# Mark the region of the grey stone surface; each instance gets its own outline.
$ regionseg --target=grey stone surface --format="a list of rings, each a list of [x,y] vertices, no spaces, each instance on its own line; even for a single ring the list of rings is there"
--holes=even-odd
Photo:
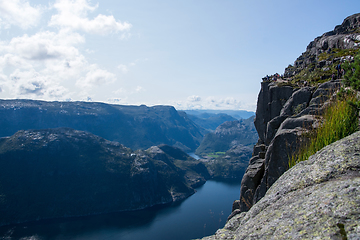
[[[223,229],[219,229],[215,235],[203,238],[207,240],[214,239],[279,239],[360,239],[360,132],[355,133],[324,148],[305,161],[298,164],[286,172],[273,184],[264,197],[247,212],[243,212],[234,216],[228,221]]]
[[[312,88],[306,87],[294,90],[288,86],[278,86],[274,83],[262,83],[262,88],[260,92],[255,121],[255,125],[259,135],[259,142],[254,146],[253,158],[250,159],[248,169],[245,174],[242,181],[240,193],[240,208],[241,212],[249,210],[253,204],[260,200],[271,186],[288,168],[289,156],[298,150],[298,143],[304,140],[301,134],[308,129],[318,127],[318,122],[315,116],[321,114],[332,94],[338,90],[341,85],[339,80],[322,83],[318,88]],[[285,93],[277,94],[285,89]],[[278,105],[280,101],[286,103]],[[258,166],[261,161],[261,167]]]
[[[308,45],[306,51],[295,61],[294,66],[286,68],[284,75],[286,77],[290,77],[295,75],[305,68],[311,64],[316,64],[318,68],[322,68],[326,65],[329,65],[335,62],[340,62],[341,58],[335,59],[334,58],[334,62],[325,61],[316,62],[317,57],[322,53],[326,52],[330,52],[334,49],[352,49],[360,47],[360,34],[358,30],[360,26],[360,13],[352,15],[346,18],[341,25],[336,26],[334,30],[323,34],[323,35],[316,38]]]

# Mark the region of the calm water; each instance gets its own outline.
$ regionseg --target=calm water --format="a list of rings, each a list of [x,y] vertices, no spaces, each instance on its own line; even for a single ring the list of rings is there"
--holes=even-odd
[[[163,206],[140,211],[102,215],[86,217],[47,221],[4,227],[0,227],[0,239],[6,240],[19,239],[40,240],[51,239],[62,240],[66,239],[75,240],[116,240],[141,240],[145,239],[158,240],[164,240],[168,239],[175,240],[185,240],[202,237],[213,234],[219,227],[223,227],[229,214],[231,213],[232,202],[239,198],[240,184],[241,180],[222,182],[210,180],[197,190],[195,194],[180,203]]]

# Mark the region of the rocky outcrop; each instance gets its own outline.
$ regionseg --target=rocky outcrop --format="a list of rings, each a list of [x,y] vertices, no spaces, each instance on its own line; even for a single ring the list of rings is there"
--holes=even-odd
[[[191,121],[184,112],[177,112],[173,106],[158,106],[148,107],[144,105],[138,106],[131,106],[115,105],[93,102],[53,102],[29,100],[0,100],[0,137],[10,136],[19,130],[40,129],[67,127],[78,130],[90,132],[96,135],[112,141],[116,141],[132,149],[146,149],[154,145],[165,144],[178,147],[187,152],[195,151],[199,145],[203,137],[203,130]]]
[[[162,145],[145,150],[133,151],[119,143],[109,141],[87,132],[74,130],[69,128],[53,129],[20,131],[10,137],[0,138],[0,226],[8,224],[45,219],[89,215],[110,212],[124,211],[141,209],[156,205],[169,203],[186,198],[195,192],[194,187],[201,185],[210,177],[204,164],[190,157],[179,149],[170,146]]]
[[[355,14],[345,19],[342,25],[335,27],[334,31],[326,33],[309,44],[306,51],[296,60],[294,65],[285,69],[285,78],[277,82],[262,82],[257,105],[256,117],[254,122],[259,136],[258,143],[254,146],[253,156],[249,163],[249,166],[243,178],[241,186],[240,202],[238,204],[239,212],[247,211],[264,196],[266,192],[272,185],[288,168],[289,157],[297,151],[299,143],[305,140],[301,134],[309,128],[317,127],[317,115],[321,115],[331,95],[341,87],[341,80],[331,80],[321,84],[316,81],[330,77],[333,70],[326,69],[314,70],[316,68],[323,68],[326,64],[333,69],[336,62],[340,62],[340,58],[333,56],[350,54],[349,50],[359,48],[360,32],[360,14]],[[312,74],[317,75],[310,86],[306,86],[306,81],[300,80]],[[324,64],[320,63],[323,52],[327,54],[331,62]],[[336,49],[336,54],[329,53]],[[340,48],[345,51],[341,54]]]
[[[272,239],[360,239],[360,155],[360,132],[355,133],[324,148],[312,156],[306,161],[299,163],[281,176],[270,188],[264,197],[259,201],[247,212],[235,215],[228,221],[223,229],[219,229],[214,236],[203,238],[207,240],[218,239]]]
[[[316,126],[316,120],[315,116],[321,113],[327,100],[340,86],[340,82],[335,80],[322,84],[317,88],[312,88],[308,87],[297,89],[290,86],[280,86],[276,83],[263,82],[261,90],[259,94],[255,122],[255,126],[259,134],[259,138],[258,143],[254,146],[253,157],[249,160],[249,165],[242,180],[239,206],[240,212],[248,211],[254,203],[260,200],[271,186],[288,168],[289,156],[297,151],[298,143],[302,140],[301,135],[307,128]]]
[[[317,67],[322,68],[330,65],[340,60],[340,58],[330,59],[322,59],[321,61],[317,61],[320,54],[328,52],[331,53],[333,49],[354,49],[360,47],[360,30],[359,32],[360,24],[360,14],[355,14],[346,18],[341,25],[336,26],[334,30],[323,34],[323,35],[314,39],[307,47],[305,52],[295,61],[294,65],[285,69],[284,77],[291,77],[297,74],[302,70],[310,66],[313,68]]]

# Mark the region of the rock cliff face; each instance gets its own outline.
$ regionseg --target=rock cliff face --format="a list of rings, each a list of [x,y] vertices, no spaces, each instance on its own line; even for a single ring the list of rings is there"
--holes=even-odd
[[[165,144],[178,147],[185,151],[195,151],[203,137],[202,130],[190,120],[184,112],[179,112],[170,106],[160,106],[148,107],[144,105],[140,106],[126,106],[92,102],[52,102],[28,100],[0,100],[0,137],[10,136],[19,130],[40,129],[67,127],[78,130],[87,131],[112,141],[116,141],[132,149],[146,149],[154,145]]]
[[[92,134],[67,128],[20,131],[13,136],[0,139],[0,225],[44,219],[87,215],[120,211],[141,209],[155,205],[168,203],[186,198],[195,192],[193,187],[203,184],[209,176],[207,169],[202,163],[193,159],[179,149],[165,145],[156,146],[146,150],[133,151],[116,142],[112,142]]]
[[[301,140],[301,134],[308,127],[316,124],[316,120],[315,116],[323,110],[324,104],[332,92],[336,91],[340,86],[340,82],[335,80],[321,84],[318,88],[307,87],[298,89],[290,86],[280,86],[276,83],[263,82],[261,90],[259,95],[255,123],[259,136],[258,142],[254,148],[253,157],[249,160],[249,165],[241,183],[240,204],[239,208],[241,212],[249,210],[253,204],[260,200],[271,186],[288,168],[289,156],[297,150],[298,145]]]
[[[321,115],[336,91],[341,87],[341,74],[338,75],[339,80],[335,80],[336,66],[345,60],[351,61],[355,55],[359,53],[360,43],[360,14],[355,14],[345,19],[342,25],[335,27],[334,31],[326,33],[309,44],[306,51],[295,62],[294,66],[289,66],[285,71],[284,77],[275,82],[262,82],[257,105],[256,117],[254,121],[259,137],[241,184],[240,200],[233,203],[233,213],[229,217],[224,229],[218,230],[215,235],[204,239],[212,239],[360,239],[360,200],[359,196],[360,176],[359,172],[360,166],[360,131],[324,148],[304,162],[299,163],[288,170],[289,156],[295,153],[301,142],[306,141],[303,133],[309,128],[316,128],[319,124],[319,115]]]
[[[262,82],[257,105],[255,124],[259,137],[258,143],[254,147],[253,156],[250,160],[248,168],[242,180],[240,200],[233,208],[239,208],[241,212],[247,211],[264,196],[266,192],[274,183],[288,168],[289,156],[296,151],[300,142],[306,140],[301,137],[306,128],[317,126],[317,115],[321,114],[331,95],[341,87],[341,80],[330,80],[335,65],[346,59],[351,60],[352,56],[360,47],[360,14],[355,14],[345,19],[343,23],[330,32],[324,34],[309,44],[305,52],[296,60],[294,65],[285,69],[285,81],[271,82]],[[314,76],[312,82],[306,86],[301,79],[306,79],[310,75]],[[325,56],[327,60],[322,60]]]
[[[355,133],[324,148],[304,162],[299,163],[281,176],[270,188],[264,197],[259,201],[248,211],[234,216],[228,221],[223,229],[219,229],[215,235],[205,238],[206,240],[217,239],[341,239],[360,239],[360,233],[360,159],[360,132]]]

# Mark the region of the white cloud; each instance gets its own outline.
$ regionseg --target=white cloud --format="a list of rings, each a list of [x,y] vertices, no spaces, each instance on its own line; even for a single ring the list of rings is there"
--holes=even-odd
[[[18,69],[9,76],[9,80],[6,84],[12,93],[13,92],[16,96],[30,97],[28,98],[54,99],[65,96],[68,92],[67,89],[60,85],[49,76],[44,75],[39,73],[34,70],[26,71],[22,71]]]
[[[131,28],[131,24],[126,22],[122,23],[122,22],[116,20],[113,15],[108,16],[100,14],[91,20],[87,18],[88,12],[93,12],[99,5],[91,6],[87,0],[57,0],[53,7],[58,10],[58,14],[53,15],[49,23],[49,26],[59,26],[63,28],[69,28],[75,30],[81,30],[90,33],[94,34],[105,35],[110,33],[128,30]]]
[[[115,74],[114,74],[102,69],[100,69],[95,65],[93,65],[89,67],[91,70],[87,73],[85,77],[80,78],[76,83],[77,86],[88,89],[93,87],[94,86],[99,86],[110,83],[116,81],[116,77]]]
[[[121,64],[120,65],[119,64],[117,68],[120,69],[121,72],[125,74],[129,71],[129,69],[127,65]]]
[[[142,87],[141,86],[137,86],[135,90],[136,93],[138,93],[146,90]]]
[[[142,62],[148,61],[148,59],[136,59],[136,60],[128,64],[120,64],[116,67],[124,74],[125,74],[129,72],[131,68],[135,67],[137,65]]]
[[[18,36],[6,41],[0,41],[0,85],[2,96],[19,98],[26,97],[35,99],[58,100],[93,97],[97,87],[115,82],[117,76],[95,64],[89,63],[80,50],[85,42],[85,35],[80,35],[77,30],[103,35],[128,30],[132,28],[130,24],[118,21],[113,17],[100,14],[89,20],[88,14],[96,10],[99,5],[92,5],[89,0],[57,0],[51,8],[29,6],[29,0],[14,0],[8,1],[0,0],[0,29],[13,25],[17,25],[23,28],[28,28],[36,25],[41,16],[43,10],[57,9],[57,13],[50,18],[49,26],[59,26],[58,30],[54,31],[43,29],[32,35],[28,34]],[[119,65],[120,70],[125,72],[136,63],[131,63],[123,66]],[[85,47],[84,53],[95,53]],[[135,92],[142,90],[138,88]]]
[[[30,5],[28,1],[24,0],[2,0],[0,3],[0,28],[10,28],[11,25],[15,25],[25,29],[36,26],[41,16],[41,11],[40,7],[34,7]]]
[[[197,102],[201,101],[201,97],[194,95],[192,96],[190,96],[186,99],[190,102]]]
[[[46,31],[37,33],[31,36],[25,35],[11,39],[8,43],[4,41],[0,42],[0,74],[3,74],[2,81],[4,86],[8,88],[13,97],[40,97],[50,99],[60,99],[69,98],[70,93],[63,83],[68,82],[73,85],[76,81],[76,86],[80,87],[82,92],[85,87],[87,91],[91,90],[93,86],[99,86],[103,84],[114,82],[116,79],[115,75],[101,68],[94,64],[90,64],[76,46],[85,42],[84,37],[71,31],[61,29],[58,33]]]
[[[240,109],[245,110],[254,111],[256,106],[256,102],[252,103],[247,102],[246,96],[242,97],[241,101],[233,97],[226,97],[210,96],[203,98],[199,96],[194,95],[189,97],[184,101],[180,101],[169,103],[173,105],[178,109],[184,110],[197,109],[208,109],[231,110],[238,110]]]

